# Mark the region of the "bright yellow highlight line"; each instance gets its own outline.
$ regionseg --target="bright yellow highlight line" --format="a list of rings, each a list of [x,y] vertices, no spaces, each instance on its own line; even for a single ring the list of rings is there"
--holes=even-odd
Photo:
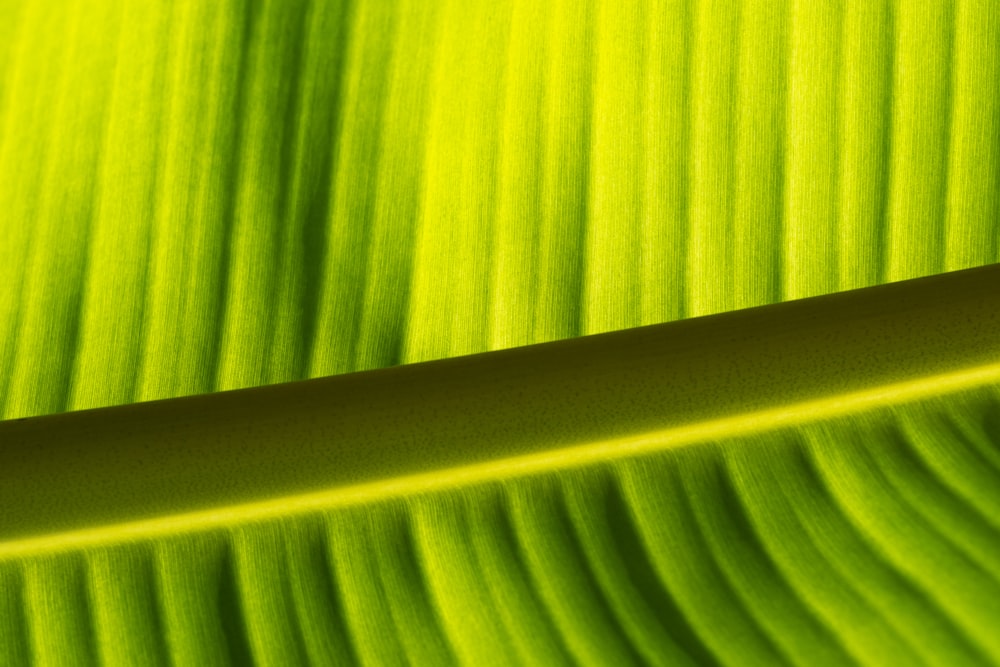
[[[833,418],[861,411],[938,397],[1000,382],[999,362],[957,371],[740,415],[668,428],[644,434],[452,468],[320,491],[169,516],[14,540],[0,543],[0,560],[42,553],[94,547],[212,529],[230,524],[262,521],[355,505],[562,470],[654,453],[659,451]]]

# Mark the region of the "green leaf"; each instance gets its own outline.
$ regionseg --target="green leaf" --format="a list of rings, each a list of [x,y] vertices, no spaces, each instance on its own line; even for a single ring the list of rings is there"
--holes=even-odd
[[[1000,592],[995,280],[989,270],[817,301],[737,310],[996,262],[1000,257],[1000,13],[991,0],[824,2],[744,0],[499,0],[229,0],[173,3],[142,0],[0,0],[0,418],[0,583],[0,664],[637,664],[1000,664]],[[579,336],[677,320],[684,322],[593,338]]]

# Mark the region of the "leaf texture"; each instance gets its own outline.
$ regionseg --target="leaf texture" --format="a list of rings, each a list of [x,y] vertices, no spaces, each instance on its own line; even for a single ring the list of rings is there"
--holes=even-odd
[[[692,340],[707,331],[701,316],[996,262],[1000,257],[1000,8],[989,0],[766,2],[762,0],[498,0],[229,0],[173,3],[138,0],[0,0],[0,418],[11,419],[347,373],[678,320]],[[742,365],[733,355],[752,326],[711,334],[686,368],[689,392],[661,369],[599,409],[563,409],[614,374],[569,387],[527,382],[528,408],[563,406],[546,420],[512,400],[473,418],[440,402],[434,384],[392,416],[411,440],[383,438],[392,420],[367,420],[375,437],[350,443],[336,467],[311,465],[326,432],[304,421],[300,438],[274,438],[280,420],[235,423],[184,408],[232,394],[0,425],[0,665],[418,664],[1000,665],[1000,431],[993,312],[958,289],[946,328],[866,325],[809,356],[792,326]],[[173,409],[177,429],[215,421],[231,428],[188,439],[101,440],[101,422],[136,434],[153,425],[135,417]],[[684,434],[642,419],[680,407],[750,413],[720,430],[695,420]],[[341,428],[379,413],[352,409],[373,394],[360,391],[325,419]],[[875,345],[865,391],[849,393],[843,378],[858,379],[867,343]],[[359,491],[339,478],[363,471],[368,455],[381,473]],[[17,440],[36,426],[59,440],[50,450]],[[526,437],[533,460],[498,446],[510,432]],[[411,436],[427,421],[445,425],[440,441],[418,442]],[[330,379],[348,391],[375,376],[390,388],[401,374]],[[596,423],[612,426],[583,443],[565,440]],[[758,400],[789,399],[761,418]],[[740,311],[731,322],[753,325],[756,311]],[[648,413],[665,388],[673,400]],[[586,362],[561,377],[581,378]]]
[[[170,3],[129,0],[0,1],[0,384],[0,415],[10,418],[279,382],[490,350],[701,315],[995,262],[1000,258],[1000,11],[990,0],[908,2],[769,2],[726,0],[616,2],[279,0]]]

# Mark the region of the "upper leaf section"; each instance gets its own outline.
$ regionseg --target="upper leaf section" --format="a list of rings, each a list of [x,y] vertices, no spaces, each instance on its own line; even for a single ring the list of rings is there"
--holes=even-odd
[[[1000,205],[1000,10],[989,0],[927,2],[608,1],[295,0],[192,2],[0,0],[0,415],[8,418],[271,383],[496,349],[714,313],[997,261]]]

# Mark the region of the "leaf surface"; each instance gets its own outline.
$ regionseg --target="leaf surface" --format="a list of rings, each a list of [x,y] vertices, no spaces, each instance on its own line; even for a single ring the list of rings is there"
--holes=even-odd
[[[802,2],[798,0],[487,1],[233,0],[170,3],[141,0],[0,0],[0,419],[0,596],[0,664],[800,664],[1000,664],[1000,499],[995,268],[799,302],[785,301],[993,263],[1000,253],[1000,10],[992,0]]]
[[[989,0],[935,1],[916,8],[901,3],[701,2],[504,2],[298,0],[151,3],[135,0],[0,1],[0,202],[0,415],[10,418],[282,382],[542,342],[760,305],[995,262],[1000,251],[1000,11]]]

